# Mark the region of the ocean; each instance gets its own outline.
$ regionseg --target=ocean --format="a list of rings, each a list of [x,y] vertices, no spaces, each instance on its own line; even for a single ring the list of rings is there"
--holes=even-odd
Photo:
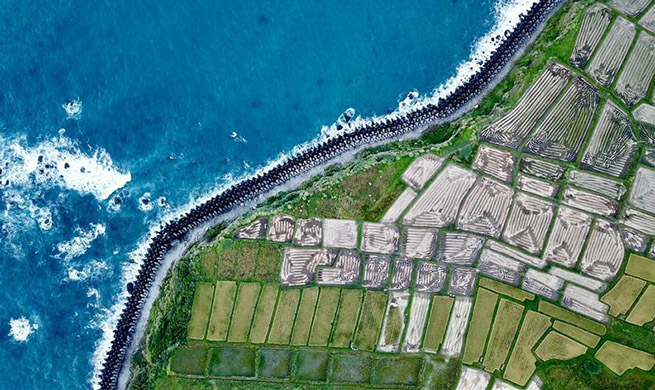
[[[527,0],[432,0],[420,2],[379,0],[314,2],[300,1],[146,1],[142,2],[62,0],[39,2],[4,0],[0,8],[0,220],[0,389],[83,389],[91,387],[99,355],[117,308],[118,298],[137,260],[137,251],[151,227],[206,195],[252,172],[299,145],[331,132],[329,127],[349,107],[362,117],[388,114],[412,91],[430,97],[439,86],[452,85],[467,69],[463,65],[473,53],[481,54],[481,39],[505,18],[517,16],[507,9],[526,7]]]

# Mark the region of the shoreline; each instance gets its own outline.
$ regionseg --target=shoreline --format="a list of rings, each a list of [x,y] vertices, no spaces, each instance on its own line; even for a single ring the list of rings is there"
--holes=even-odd
[[[170,268],[193,243],[198,241],[207,229],[217,223],[231,218],[251,208],[266,199],[288,189],[296,187],[305,180],[337,162],[350,161],[363,149],[419,136],[432,127],[453,121],[466,113],[506,76],[515,61],[544,28],[546,20],[563,1],[559,0],[541,0],[532,6],[530,15],[521,18],[512,32],[505,34],[506,39],[501,43],[489,61],[482,65],[481,70],[436,105],[431,103],[402,113],[398,112],[355,128],[350,132],[329,139],[302,151],[285,161],[256,176],[238,183],[170,222],[149,240],[149,245],[135,282],[129,282],[127,288],[129,295],[115,328],[111,348],[104,357],[97,388],[108,389],[128,387],[132,357],[143,337],[152,305],[159,293],[163,281]]]

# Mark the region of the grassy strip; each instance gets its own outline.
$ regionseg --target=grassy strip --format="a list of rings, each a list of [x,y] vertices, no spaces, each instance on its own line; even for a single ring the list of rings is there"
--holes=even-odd
[[[595,355],[596,358],[611,370],[618,375],[623,375],[627,370],[637,368],[646,371],[650,371],[655,364],[655,357],[648,353],[632,348],[611,341],[607,341],[600,348]]]
[[[628,275],[624,275],[609,292],[606,293],[600,300],[610,306],[609,313],[610,315],[615,317],[627,313],[634,303],[645,286],[646,282],[640,279]]]
[[[403,330],[405,319],[405,311],[401,311],[400,307],[389,307],[388,314],[386,318],[386,322],[383,327],[384,331],[384,340],[387,345],[395,345],[399,344],[401,335]]]
[[[484,352],[486,342],[490,329],[494,313],[498,299],[498,294],[492,292],[483,288],[479,288],[475,302],[468,332],[466,338],[464,352],[462,356],[462,362],[465,364],[473,364],[478,363]]]
[[[280,291],[275,314],[268,339],[268,343],[275,344],[288,344],[290,340],[291,334],[298,305],[300,298],[300,289],[289,289]]]
[[[423,343],[423,348],[428,350],[437,351],[443,341],[454,302],[454,298],[446,296],[434,296],[432,299],[432,305],[430,311]]]
[[[231,315],[237,291],[237,284],[233,281],[218,281],[216,286],[211,317],[209,327],[207,333],[207,340],[216,341],[225,341],[227,338]]]
[[[524,309],[521,305],[505,299],[501,299],[489,339],[488,344],[483,363],[485,370],[492,372],[496,371],[505,363],[517,331]]]
[[[483,277],[480,280],[480,286],[484,287],[499,294],[512,298],[521,302],[528,300],[534,300],[535,298],[534,294],[525,291],[498,281]]]
[[[364,350],[372,351],[377,343],[379,331],[382,323],[388,297],[387,293],[376,291],[366,291],[365,293],[363,306],[359,321],[354,344],[356,348]]]
[[[508,380],[521,386],[525,386],[533,374],[536,369],[536,360],[531,350],[543,335],[550,327],[551,321],[549,317],[535,311],[528,311],[523,322],[516,341],[514,348],[506,366],[503,377]]]
[[[259,294],[261,288],[259,283],[241,283],[239,289],[236,302],[228,335],[228,342],[246,342],[248,338],[248,334]]]
[[[589,319],[565,309],[545,301],[539,301],[539,311],[560,320],[574,325],[598,335],[604,335],[606,332],[606,327],[602,324]]]
[[[559,332],[574,339],[591,348],[595,348],[600,341],[600,337],[584,330],[569,324],[559,321],[555,321],[553,328]]]
[[[307,345],[308,340],[314,315],[319,292],[318,287],[313,287],[311,288],[303,289],[300,304],[297,315],[291,338],[291,345]]]
[[[191,312],[191,317],[188,328],[188,337],[191,339],[203,339],[205,335],[212,303],[212,299],[214,291],[214,286],[210,283],[199,283],[196,289],[196,292]]]
[[[333,335],[329,345],[332,347],[349,347],[354,335],[363,295],[362,290],[352,289],[344,289],[342,291],[340,303]]]
[[[535,355],[544,361],[555,360],[569,360],[582,355],[586,353],[587,347],[570,338],[552,330],[544,339],[535,350]]]
[[[631,254],[628,261],[625,271],[626,274],[638,277],[651,282],[655,282],[655,261],[635,254]]]
[[[635,325],[642,326],[646,323],[655,319],[655,286],[650,285],[639,299],[632,310],[631,310],[626,319],[627,322]]]
[[[263,289],[254,316],[253,322],[249,337],[251,343],[264,343],[266,339],[277,299],[279,287],[279,284],[266,284]]]
[[[327,287],[328,288],[321,288],[315,314],[309,339],[309,345],[314,346],[327,346],[328,344],[331,331],[340,296],[340,289]]]

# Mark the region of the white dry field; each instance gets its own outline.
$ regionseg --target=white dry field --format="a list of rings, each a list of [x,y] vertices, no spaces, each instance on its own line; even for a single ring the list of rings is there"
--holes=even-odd
[[[530,176],[521,173],[518,176],[517,182],[516,184],[517,188],[528,193],[534,194],[543,197],[548,197],[550,198],[555,197],[559,190],[559,185],[555,183],[549,182]]]
[[[591,291],[569,284],[564,291],[562,299],[562,306],[588,317],[604,323],[608,322],[609,318],[608,314],[609,306],[599,300],[599,296]]]
[[[455,390],[481,390],[487,388],[491,380],[491,375],[483,370],[481,369],[477,369],[465,366],[463,366],[461,372],[457,386]]]
[[[495,177],[500,180],[506,182],[511,182],[515,163],[515,157],[512,153],[494,148],[486,145],[483,145],[479,147],[475,160],[471,166],[475,169]]]
[[[592,191],[616,200],[620,200],[627,190],[623,183],[619,181],[579,170],[571,170],[568,175],[568,182],[579,187]]]
[[[633,111],[633,115],[636,120],[650,126],[655,126],[655,106],[646,103],[642,103]]]
[[[630,195],[629,202],[636,207],[651,213],[655,213],[655,170],[641,166],[638,170],[635,178],[631,194]]]
[[[638,144],[633,132],[630,120],[626,113],[609,100],[605,105],[582,159],[581,164],[583,168],[618,177],[624,176],[634,159],[637,149]]]
[[[501,231],[507,217],[512,200],[513,191],[510,187],[490,179],[482,177],[477,182],[470,192],[460,210],[457,225],[458,229],[495,237],[500,237]]]
[[[532,269],[529,269],[526,273],[522,286],[522,289],[554,301],[558,301],[559,293],[564,284],[564,280],[554,275]]]
[[[403,174],[402,179],[404,182],[415,190],[420,190],[427,182],[439,169],[442,165],[445,159],[432,154],[428,154],[415,159]]]
[[[570,268],[574,267],[581,252],[591,225],[591,216],[585,213],[563,206],[559,208],[557,217],[544,253],[544,260]]]
[[[439,244],[439,253],[438,260],[442,262],[464,265],[468,265],[473,264],[485,242],[485,238],[474,235],[463,233],[446,232],[442,234]]]
[[[641,13],[649,4],[651,0],[611,0],[610,5],[614,8],[627,15],[633,17],[635,17]]]
[[[535,256],[529,255],[522,251],[500,242],[492,241],[487,241],[486,247],[495,251],[501,253],[526,264],[530,266],[538,268],[542,268],[546,265],[545,261]]]
[[[491,250],[489,249],[484,249],[480,257],[477,267],[480,273],[493,279],[495,279],[511,285],[518,285],[522,274],[525,268],[524,264],[507,256]]]
[[[327,247],[334,248],[355,249],[357,246],[358,233],[357,228],[357,222],[350,220],[325,219],[323,223],[324,246]]]
[[[341,251],[338,255],[333,267],[320,267],[317,272],[317,283],[321,285],[349,285],[357,283],[359,280],[360,268],[360,255],[358,252],[350,251]]]
[[[558,180],[564,176],[565,170],[562,166],[553,162],[527,156],[523,156],[519,165],[519,169],[523,172],[535,176],[552,181]]]
[[[529,88],[510,112],[481,132],[480,139],[512,148],[517,148],[528,134],[530,130],[553,102],[572,77],[570,71],[563,66],[552,63]]]
[[[398,245],[399,237],[398,227],[394,224],[390,224],[363,222],[362,235],[361,250],[365,252],[388,254],[395,252]]]
[[[640,25],[645,28],[651,32],[655,33],[655,7],[651,7],[642,17],[639,22]]]
[[[625,210],[622,220],[624,224],[635,229],[650,235],[655,235],[655,216],[650,215],[638,210],[630,207]]]
[[[429,228],[420,228],[406,227],[403,232],[401,241],[400,250],[401,255],[409,258],[420,259],[429,259],[434,257],[437,239],[437,230]]]
[[[366,255],[365,262],[364,273],[362,282],[362,286],[366,288],[381,288],[386,286],[389,277],[391,260],[389,256],[385,255]]]
[[[548,272],[552,275],[556,276],[566,281],[585,288],[586,289],[599,293],[605,291],[607,287],[606,283],[580,274],[576,272],[571,271],[556,267],[551,267]]]
[[[515,198],[511,213],[504,231],[503,236],[504,241],[534,254],[541,252],[554,213],[552,203],[540,199],[520,192]]]
[[[556,104],[540,125],[536,128],[535,132],[524,147],[523,151],[543,157],[570,162],[575,160],[590,127],[599,100],[596,88],[579,76]]]
[[[300,249],[287,247],[284,251],[280,274],[280,284],[287,286],[299,286],[308,284],[313,280],[314,274],[318,266],[333,264],[336,257],[336,252],[332,250],[322,249]]]
[[[389,294],[389,299],[386,308],[383,323],[378,342],[377,350],[384,352],[396,352],[399,350],[400,340],[405,328],[405,317],[406,309],[409,303],[410,295],[408,291],[391,291]],[[400,330],[398,333],[396,338],[392,340],[387,340],[387,327],[391,320],[393,322],[398,321],[400,325]],[[396,315],[397,319],[390,319],[391,315]]]
[[[447,273],[447,268],[446,264],[432,262],[422,261],[418,263],[416,276],[415,291],[432,292],[432,293],[441,291],[445,285]]]
[[[598,219],[590,235],[587,247],[580,264],[580,268],[582,272],[597,279],[607,281],[611,281],[617,273],[623,261],[625,251],[619,231],[619,226],[606,220]]]
[[[394,290],[405,290],[409,288],[411,282],[413,267],[413,263],[411,259],[396,259],[394,262],[394,266],[390,289]]]
[[[582,210],[590,213],[608,217],[615,216],[618,210],[618,203],[605,197],[572,187],[566,187],[562,199],[562,203],[568,206]]]
[[[238,239],[260,239],[265,237],[267,229],[268,223],[268,219],[259,219],[246,226],[237,230],[234,236]]]
[[[381,219],[380,222],[385,223],[395,223],[399,219],[402,214],[413,201],[416,198],[417,194],[415,191],[408,187],[401,194],[394,202]]]
[[[286,215],[277,215],[270,219],[269,229],[267,234],[268,240],[276,242],[288,242],[292,239],[294,231],[295,222],[293,217]]]
[[[634,48],[630,54],[615,86],[614,92],[619,97],[629,106],[632,106],[645,97],[652,80],[655,73],[655,37],[645,32],[641,32]]]
[[[441,350],[441,354],[451,357],[457,357],[460,355],[464,339],[464,335],[468,326],[469,316],[472,306],[473,299],[470,297],[458,296],[455,300],[442,346]]]
[[[429,309],[430,308],[431,296],[429,293],[421,292],[414,292],[410,309],[409,320],[402,349],[403,352],[419,352],[419,350]]]
[[[476,176],[473,172],[453,164],[450,164],[443,169],[429,186],[419,197],[403,218],[403,225],[434,227],[442,227],[452,224],[455,220],[460,205],[468,191],[476,180]]]
[[[597,50],[589,66],[585,72],[593,77],[598,83],[606,87],[610,86],[621,66],[634,38],[636,29],[632,23],[622,17],[618,17],[603,42]]]
[[[297,221],[297,225],[293,241],[296,246],[316,246],[321,244],[322,240],[322,223],[320,219],[314,218],[309,219],[300,219]]]
[[[611,22],[612,16],[611,11],[605,6],[601,4],[594,4],[585,11],[570,60],[572,64],[582,69],[586,64],[594,50],[602,38],[605,31]]]
[[[648,244],[649,238],[648,236],[638,231],[628,227],[622,226],[620,228],[620,233],[624,244],[627,249],[639,253],[644,253],[646,250]]]
[[[476,278],[478,270],[474,268],[462,267],[454,267],[451,269],[449,293],[453,295],[460,295],[469,296],[473,295]]]

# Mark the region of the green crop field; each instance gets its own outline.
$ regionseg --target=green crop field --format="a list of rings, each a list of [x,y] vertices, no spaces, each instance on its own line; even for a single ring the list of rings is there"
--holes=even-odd
[[[632,348],[610,341],[606,341],[596,353],[595,357],[618,375],[623,375],[627,370],[637,368],[646,371],[650,371],[655,364],[655,357],[651,354]]]
[[[592,333],[586,331],[582,329],[561,321],[555,321],[553,328],[559,332],[587,346],[591,348],[595,348],[600,341],[600,337]]]
[[[256,370],[256,351],[252,349],[243,347],[223,347],[219,348],[212,348],[210,351],[210,358],[208,368],[208,375],[222,377],[254,377]]]
[[[397,358],[377,359],[372,378],[374,384],[389,385],[414,385],[418,383],[420,379],[420,374],[423,363],[423,358],[416,356],[406,356]]]
[[[498,298],[497,294],[483,288],[479,288],[477,292],[477,297],[474,305],[473,312],[470,322],[469,329],[467,333],[464,352],[462,358],[463,364],[471,364],[478,363],[483,354],[487,338],[491,325]]]
[[[206,331],[213,298],[214,288],[213,284],[209,283],[199,283],[197,287],[191,312],[191,318],[188,327],[188,337],[191,339],[204,339]]]
[[[626,321],[632,324],[640,326],[655,319],[655,286],[651,285],[647,287],[647,288],[628,315]]]
[[[280,291],[276,308],[268,339],[268,343],[275,344],[287,344],[289,343],[300,298],[301,290],[295,289],[283,290]]]
[[[392,345],[397,344],[402,334],[405,318],[405,311],[402,311],[400,307],[389,307],[388,314],[386,317],[386,322],[383,323],[384,338],[387,345]]]
[[[527,292],[504,283],[502,283],[492,279],[481,277],[479,282],[480,286],[495,292],[502,295],[512,298],[521,302],[528,300],[534,300],[535,298],[534,294]]]
[[[520,320],[524,309],[522,305],[501,298],[498,308],[489,339],[483,363],[486,371],[493,372],[497,370],[504,364],[507,357],[518,328]]]
[[[606,333],[606,329],[604,325],[562,308],[545,301],[539,301],[539,311],[552,317],[579,327],[593,333],[599,335],[603,335]]]
[[[219,281],[216,285],[209,326],[207,333],[207,340],[216,341],[226,341],[233,307],[237,291],[237,286],[236,282],[230,281]]]
[[[370,381],[372,370],[372,361],[371,357],[366,355],[344,354],[337,354],[333,356],[332,363],[332,369],[330,375],[331,382],[362,383],[366,383]]]
[[[427,324],[423,344],[423,348],[428,350],[437,351],[442,343],[447,327],[454,302],[454,298],[445,296],[434,296],[432,299],[432,304],[427,322]]]
[[[614,287],[601,298],[601,301],[609,305],[610,307],[609,314],[615,317],[622,315],[628,312],[647,283],[640,279],[628,275],[624,275],[619,280]]]
[[[312,322],[315,312],[316,303],[318,299],[319,291],[318,287],[313,287],[311,288],[303,289],[294,327],[292,332],[291,341],[291,345],[307,345],[312,324]]]
[[[292,351],[284,349],[262,349],[260,352],[260,356],[258,372],[259,377],[263,378],[280,379],[290,378],[292,369],[294,355]]]
[[[551,326],[551,321],[549,317],[537,312],[529,310],[526,314],[517,338],[514,348],[505,368],[504,378],[512,382],[521,386],[525,386],[528,381],[532,376],[536,368],[536,360],[531,351],[532,349],[543,335]]]
[[[228,342],[246,342],[248,338],[248,333],[250,329],[252,319],[255,309],[261,287],[259,283],[240,283],[235,305],[229,330],[228,337]]]
[[[586,353],[587,349],[584,345],[562,334],[555,331],[550,331],[535,350],[535,354],[543,361],[556,360],[569,360],[582,355]]]
[[[625,271],[626,274],[635,276],[648,281],[655,283],[655,261],[635,254],[631,254],[628,261]]]
[[[203,344],[192,344],[179,348],[178,348],[171,361],[170,366],[171,371],[182,374],[189,374],[200,375],[204,374],[206,363],[208,348]]]
[[[327,346],[328,344],[338,305],[341,290],[337,288],[326,287],[320,289],[319,297],[309,339],[309,346]]]
[[[332,339],[330,342],[330,347],[349,347],[353,337],[359,314],[363,295],[361,290],[349,289],[344,289],[342,291]]]
[[[252,326],[250,332],[249,339],[251,343],[264,343],[267,337],[269,328],[277,299],[279,286],[278,284],[267,284],[263,287],[254,316]]]
[[[359,349],[372,351],[377,344],[379,331],[382,323],[388,297],[387,293],[375,291],[366,291],[362,309],[359,320],[354,345]]]

